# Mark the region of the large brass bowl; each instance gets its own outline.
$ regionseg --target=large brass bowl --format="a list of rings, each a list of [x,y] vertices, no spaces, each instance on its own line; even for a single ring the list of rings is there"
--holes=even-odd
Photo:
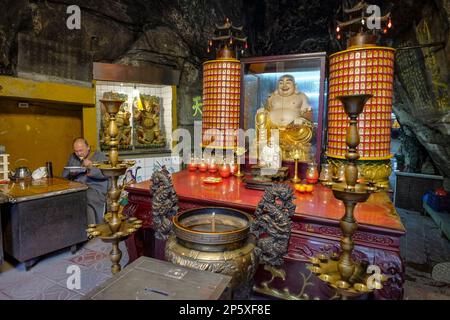
[[[200,270],[205,270],[228,275],[232,277],[231,287],[236,289],[240,285],[247,282],[253,274],[255,260],[252,254],[255,245],[249,236],[250,227],[252,220],[251,216],[241,211],[228,208],[210,207],[187,210],[174,217],[174,236],[169,237],[166,246],[166,260],[176,264]],[[214,232],[212,226],[213,212],[214,212],[215,225]]]
[[[187,210],[173,218],[174,225],[173,229],[179,243],[191,249],[206,251],[216,251],[233,250],[243,246],[248,237],[252,217],[244,212],[233,209],[218,207],[206,207]],[[214,219],[215,228],[212,231],[212,219]]]

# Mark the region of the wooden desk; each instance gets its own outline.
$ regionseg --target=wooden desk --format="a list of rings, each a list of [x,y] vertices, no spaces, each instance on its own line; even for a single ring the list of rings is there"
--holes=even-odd
[[[85,229],[87,225],[86,206],[86,185],[60,178],[44,179],[33,181],[11,182],[5,185],[0,185],[0,191],[9,201],[1,206],[5,252],[21,262],[25,262],[27,269],[33,265],[39,256],[70,246],[75,250],[77,244],[87,240]]]
[[[301,194],[296,191],[296,213],[294,217],[288,253],[285,257],[286,280],[282,281],[278,278],[272,284],[273,289],[282,292],[285,287],[294,295],[300,292],[303,284],[302,273],[305,278],[310,273],[304,268],[310,257],[320,252],[329,252],[338,250],[341,233],[338,220],[344,215],[344,204],[335,199],[330,189],[316,184],[313,194]],[[382,272],[391,276],[389,282],[383,289],[376,292],[375,299],[402,299],[404,266],[400,254],[400,237],[406,233],[400,219],[386,193],[377,193],[370,196],[369,201],[356,205],[355,214],[359,227],[354,236],[355,246],[354,258],[367,260],[371,264],[379,265]],[[246,189],[242,181],[234,177],[224,179],[222,183],[214,185],[203,184],[201,181],[207,174],[182,171],[172,175],[175,189],[179,199],[180,212],[190,208],[209,206],[222,206],[234,208],[253,214],[264,192],[262,191]],[[129,186],[126,190],[129,192],[128,198],[129,202],[124,211],[128,215],[137,217],[143,220],[143,230],[127,241],[131,261],[141,255],[163,258],[161,252],[162,248],[158,247],[158,242],[153,239],[150,185],[150,180]],[[259,270],[257,276],[259,282],[270,279],[270,274],[264,270]],[[320,289],[307,291],[310,296],[323,296]]]
[[[3,262],[3,237],[2,232],[1,215],[1,204],[6,203],[8,202],[8,198],[4,195],[1,192],[0,194],[0,266]]]

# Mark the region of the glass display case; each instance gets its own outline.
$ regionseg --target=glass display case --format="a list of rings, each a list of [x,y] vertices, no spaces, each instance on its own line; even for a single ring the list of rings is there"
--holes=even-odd
[[[263,57],[258,57],[242,59],[242,85],[241,108],[241,126],[244,130],[255,129],[256,144],[260,145],[270,141],[270,131],[278,128],[279,136],[279,143],[283,153],[283,161],[290,161],[295,158],[305,162],[314,160],[319,164],[322,147],[322,132],[324,109],[325,83],[325,73],[326,53],[318,53]]]

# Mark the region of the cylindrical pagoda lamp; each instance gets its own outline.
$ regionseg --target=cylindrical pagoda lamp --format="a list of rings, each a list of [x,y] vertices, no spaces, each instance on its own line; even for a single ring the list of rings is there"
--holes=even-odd
[[[203,111],[202,134],[202,143],[203,147],[224,149],[229,148],[234,148],[237,143],[237,135],[234,133],[239,129],[240,107],[241,65],[240,61],[231,57],[219,57],[218,59],[205,62],[203,66]]]
[[[365,108],[358,120],[358,126],[360,138],[358,149],[360,157],[357,163],[361,177],[370,182],[382,187],[387,187],[391,170],[391,164],[390,159],[392,155],[390,151],[394,65],[394,59],[395,49],[376,45],[376,35],[361,32],[350,38],[348,49],[330,55],[330,66],[328,102],[328,118],[327,161],[336,169],[346,163],[345,157],[346,149],[346,130],[349,121],[337,97],[345,95],[371,94],[372,98],[368,100]],[[349,27],[349,23],[340,23],[344,27]],[[390,25],[390,15],[383,18],[388,19]],[[343,29],[338,26],[337,30]]]
[[[229,149],[236,150],[238,143],[238,134],[240,115],[241,64],[237,57],[238,50],[242,52],[247,46],[247,38],[242,35],[242,27],[236,27],[227,18],[222,26],[216,25],[216,29],[214,37],[208,41],[208,52],[215,48],[216,56],[214,60],[206,61],[203,66],[203,108],[202,131],[202,147],[216,149]]]

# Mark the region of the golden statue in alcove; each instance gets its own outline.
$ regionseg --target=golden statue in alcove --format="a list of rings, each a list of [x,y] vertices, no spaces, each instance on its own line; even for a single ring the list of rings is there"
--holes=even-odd
[[[157,96],[141,94],[139,99],[135,101],[134,114],[134,119],[136,134],[136,147],[146,147],[150,148],[163,147],[165,146],[165,138],[162,133],[160,127],[160,112],[161,108],[160,104],[160,100]]]
[[[279,146],[281,147],[283,160],[293,160],[295,156],[299,161],[310,161],[311,145],[311,141],[313,134],[312,110],[307,97],[304,93],[297,90],[294,77],[290,75],[284,75],[279,78],[277,88],[269,97],[264,107],[259,109],[256,115],[255,122],[257,142],[258,158],[260,158],[264,147],[271,138],[272,133],[271,130],[278,129],[279,135]]]

